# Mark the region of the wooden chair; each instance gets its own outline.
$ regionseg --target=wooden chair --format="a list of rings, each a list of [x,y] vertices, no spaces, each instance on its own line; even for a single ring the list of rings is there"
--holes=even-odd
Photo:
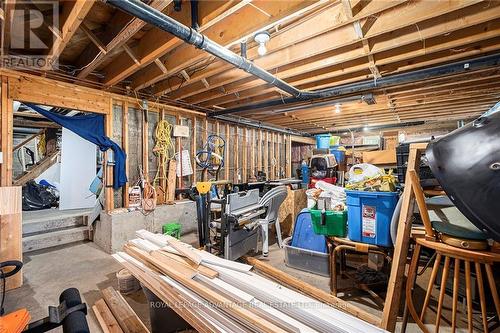
[[[363,254],[374,254],[381,255],[388,266],[392,260],[392,248],[385,248],[375,245],[362,243],[353,241],[346,238],[338,237],[327,237],[328,246],[330,255],[330,289],[332,295],[337,296],[338,291],[347,291],[348,289],[339,290],[337,286],[338,275],[355,281],[355,277],[348,273],[346,262],[346,252],[351,252]],[[380,307],[384,307],[384,300],[370,288],[372,286],[362,283],[356,283],[356,288],[367,292]],[[339,265],[339,269],[337,269],[337,262]]]
[[[426,311],[428,307],[441,262],[444,260],[438,299],[435,326],[435,332],[438,332],[441,320],[443,303],[447,281],[452,267],[453,271],[453,285],[451,331],[455,332],[457,323],[458,291],[460,287],[460,268],[464,266],[465,276],[465,289],[467,308],[468,331],[473,333],[472,285],[471,281],[472,265],[475,271],[480,302],[482,322],[484,332],[488,332],[488,323],[486,313],[486,300],[484,286],[484,277],[483,272],[485,272],[497,314],[500,318],[500,302],[494,278],[492,267],[493,263],[500,261],[500,254],[489,251],[468,249],[483,247],[483,243],[479,240],[474,239],[468,240],[444,233],[433,227],[425,202],[424,194],[420,185],[420,179],[415,171],[411,169],[408,173],[410,180],[405,186],[411,186],[425,229],[425,237],[416,239],[416,243],[410,265],[406,287],[406,298],[408,310],[413,319],[424,333],[429,331],[423,322]],[[412,294],[415,284],[420,255],[422,247],[436,251],[436,257],[427,286],[426,295],[419,315],[413,302]]]

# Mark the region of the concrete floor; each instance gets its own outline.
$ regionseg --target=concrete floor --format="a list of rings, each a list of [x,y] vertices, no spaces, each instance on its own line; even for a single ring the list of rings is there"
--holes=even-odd
[[[110,286],[117,287],[116,272],[122,268],[112,257],[104,252],[92,242],[84,242],[30,253],[24,256],[24,283],[21,288],[7,292],[6,297],[6,313],[25,306],[30,312],[33,320],[41,318],[47,315],[47,306],[57,304],[60,292],[69,287],[75,287],[79,289],[85,302],[90,306],[101,297],[99,290]],[[313,285],[329,292],[328,278],[290,268],[284,264],[284,252],[275,245],[270,247],[269,263],[276,267]],[[132,307],[143,321],[149,327],[149,318],[147,302],[141,291],[125,297]],[[375,304],[364,292],[357,292],[345,297],[360,307],[367,309],[377,315],[382,314]],[[92,312],[89,310],[88,321],[92,332],[101,332],[100,328]],[[463,315],[459,314],[459,324],[462,328],[457,332],[465,332],[466,325]],[[185,242],[196,243],[196,234],[191,234],[183,238]],[[406,332],[419,332],[418,326],[410,322]],[[474,325],[481,332],[480,316],[474,314]],[[441,332],[449,332],[449,321],[443,320]],[[434,311],[430,310],[425,322],[434,322]],[[445,304],[444,315],[449,317],[449,298]],[[338,285],[342,287],[348,285],[350,281],[343,281]],[[424,286],[427,280],[425,276],[420,278]],[[423,294],[423,289],[416,289],[419,294]],[[431,309],[435,309],[435,303],[431,305]],[[401,330],[399,323],[397,331]],[[338,295],[344,298],[342,294]]]

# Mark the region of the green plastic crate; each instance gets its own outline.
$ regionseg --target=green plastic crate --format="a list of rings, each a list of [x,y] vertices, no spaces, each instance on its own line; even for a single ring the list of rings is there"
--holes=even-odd
[[[347,211],[337,212],[339,211],[325,211],[324,225],[322,225],[322,210],[315,210],[311,209],[310,211],[312,220],[313,229],[315,233],[327,236],[346,237],[347,233]]]

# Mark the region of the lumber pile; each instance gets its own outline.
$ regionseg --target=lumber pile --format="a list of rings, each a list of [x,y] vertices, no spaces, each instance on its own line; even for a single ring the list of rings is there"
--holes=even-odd
[[[127,269],[143,284],[199,332],[357,332],[362,333],[383,332],[385,331],[339,309],[286,287],[281,284],[253,272],[251,265],[226,260],[204,251],[196,249],[170,236],[155,234],[140,229],[136,234],[138,238],[129,241],[124,247],[124,251],[116,253],[112,256]]]
[[[111,287],[109,287],[101,291],[103,298],[96,301],[92,307],[92,309],[104,333],[150,333],[147,328],[138,317],[130,306],[122,296],[121,294]]]

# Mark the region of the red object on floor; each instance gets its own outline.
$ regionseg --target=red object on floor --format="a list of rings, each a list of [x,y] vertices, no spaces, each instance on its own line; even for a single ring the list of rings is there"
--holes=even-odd
[[[311,180],[308,186],[308,188],[315,188],[315,186],[316,182],[321,181],[323,181],[332,184],[336,185],[336,177],[332,177],[328,178],[325,178],[321,179],[315,178],[311,178]]]

